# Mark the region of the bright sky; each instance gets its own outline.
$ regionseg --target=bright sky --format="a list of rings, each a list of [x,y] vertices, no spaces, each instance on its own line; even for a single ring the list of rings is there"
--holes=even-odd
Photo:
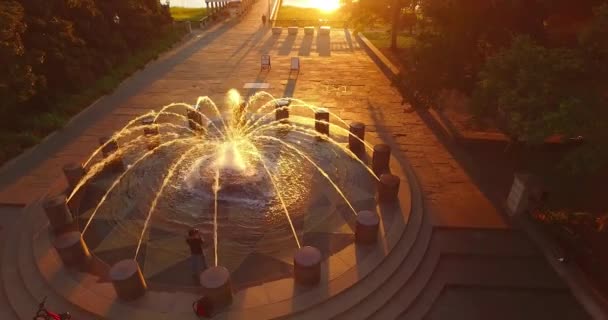
[[[287,6],[308,7],[318,8],[329,11],[339,8],[339,0],[283,0],[283,5]],[[171,0],[170,2],[172,6],[185,7],[204,7],[204,0]]]
[[[300,7],[318,8],[324,11],[332,11],[340,7],[340,0],[284,0],[282,5],[288,6],[288,5]]]

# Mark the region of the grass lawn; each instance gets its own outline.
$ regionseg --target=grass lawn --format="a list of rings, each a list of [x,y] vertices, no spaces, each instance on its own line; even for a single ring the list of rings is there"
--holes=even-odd
[[[304,8],[289,6],[281,6],[279,9],[276,20],[276,26],[294,26],[293,20],[296,20],[295,24],[300,27],[318,25],[318,21],[319,19],[331,21],[340,26],[344,26],[344,21],[348,19],[348,15],[345,11],[340,9],[330,12],[325,12],[319,9],[313,8]]]
[[[38,143],[50,133],[64,126],[70,118],[81,111],[103,95],[111,93],[121,82],[136,71],[143,68],[149,62],[155,59],[163,52],[170,48],[184,36],[186,30],[178,29],[171,29],[160,36],[145,49],[131,55],[126,61],[116,66],[107,74],[99,79],[82,92],[60,98],[54,105],[51,111],[39,114],[23,113],[15,114],[12,121],[18,123],[21,130],[17,131],[0,130],[0,165],[21,153],[26,149]]]
[[[202,18],[208,14],[206,14],[207,8],[195,8],[175,7],[171,7],[170,10],[172,16],[175,21],[198,21]]]

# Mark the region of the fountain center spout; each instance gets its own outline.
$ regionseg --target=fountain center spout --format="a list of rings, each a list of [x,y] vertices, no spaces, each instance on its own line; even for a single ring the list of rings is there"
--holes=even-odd
[[[243,144],[235,141],[227,141],[222,144],[218,149],[216,159],[213,165],[217,169],[224,171],[224,170],[233,172],[244,173],[248,167],[246,158],[244,153],[242,149]]]

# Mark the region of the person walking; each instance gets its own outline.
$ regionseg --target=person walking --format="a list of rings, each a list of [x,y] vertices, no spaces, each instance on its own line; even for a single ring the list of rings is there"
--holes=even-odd
[[[267,18],[265,14],[262,15],[262,21],[264,27],[266,24]]]
[[[198,279],[199,273],[203,270],[207,269],[207,264],[205,256],[203,251],[203,247],[205,243],[201,234],[199,230],[194,228],[188,231],[188,236],[186,241],[190,248],[191,256],[191,260],[192,274],[193,278]]]

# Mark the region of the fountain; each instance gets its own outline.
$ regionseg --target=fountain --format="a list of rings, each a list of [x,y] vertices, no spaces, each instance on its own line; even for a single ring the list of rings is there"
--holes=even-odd
[[[208,97],[200,97],[195,104],[174,103],[135,118],[111,137],[103,138],[98,149],[82,164],[71,164],[64,169],[69,182],[67,202],[79,202],[77,213],[78,232],[71,235],[81,247],[110,268],[108,272],[121,299],[132,300],[144,294],[149,282],[168,282],[171,273],[188,271],[179,265],[188,258],[184,236],[190,227],[200,228],[209,244],[207,258],[211,267],[200,276],[201,285],[223,303],[229,303],[231,287],[263,282],[279,273],[284,277],[294,275],[298,283],[313,285],[320,281],[319,268],[323,258],[354,242],[354,238],[320,248],[312,244],[323,245],[314,236],[350,227],[360,245],[373,244],[378,236],[377,200],[390,203],[398,200],[399,178],[390,174],[390,147],[383,145],[373,147],[364,140],[365,125],[357,122],[348,124],[327,108],[320,108],[294,98],[277,99],[265,92],[258,92],[245,101],[236,90],[229,90],[226,114]],[[282,268],[258,268],[245,276],[239,266],[247,263],[268,263],[293,262],[295,271]],[[368,166],[369,152],[373,151],[373,166]],[[184,284],[176,280],[178,288]]]

